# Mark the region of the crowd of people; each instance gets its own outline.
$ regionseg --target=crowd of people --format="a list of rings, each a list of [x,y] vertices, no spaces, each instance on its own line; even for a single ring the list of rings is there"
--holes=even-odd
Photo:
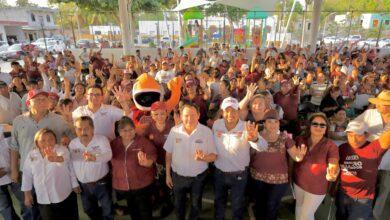
[[[213,184],[214,214],[210,219],[225,219],[229,197],[232,219],[277,219],[281,201],[290,188],[296,202],[294,214],[297,220],[312,220],[327,194],[336,200],[336,219],[386,219],[385,211],[390,208],[390,153],[386,152],[390,145],[390,54],[380,55],[376,49],[339,46],[318,45],[312,54],[310,46],[288,45],[284,48],[277,48],[272,45],[264,49],[256,48],[252,54],[242,48],[216,44],[206,49],[157,49],[156,56],[143,54],[139,49],[134,55],[103,57],[102,50],[95,51],[84,48],[79,55],[67,50],[57,54],[45,53],[43,63],[31,54],[24,56],[22,66],[17,62],[11,62],[12,72],[0,74],[0,172],[0,212],[5,220],[26,219],[62,220],[79,219],[77,197],[80,196],[84,213],[91,219],[114,219],[115,215],[129,214],[132,219],[153,219],[155,209],[159,210],[159,218],[167,217],[174,210],[177,219],[198,219],[202,212],[202,196],[206,184]],[[134,85],[141,76],[150,77],[158,82],[162,96],[151,103],[150,111],[141,111],[135,104]],[[172,110],[166,102],[173,94],[170,83],[173,79],[182,82],[179,102]],[[21,214],[17,214],[13,205],[11,194],[20,202]],[[147,96],[143,101],[150,102]]]

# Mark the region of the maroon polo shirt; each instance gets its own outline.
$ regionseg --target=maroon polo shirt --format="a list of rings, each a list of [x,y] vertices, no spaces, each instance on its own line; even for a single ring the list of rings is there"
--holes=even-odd
[[[341,190],[347,195],[352,198],[359,199],[374,199],[375,192],[375,188],[377,177],[378,167],[381,161],[383,155],[386,150],[382,149],[378,140],[371,142],[372,143],[366,142],[362,147],[355,149],[350,146],[349,143],[344,143],[339,147],[340,159],[340,165],[341,171],[340,175],[341,179]]]
[[[149,122],[149,124],[145,131],[144,136],[148,139],[153,143],[156,148],[157,152],[157,163],[161,165],[165,166],[165,151],[163,148],[164,144],[171,129],[174,125],[174,122],[169,118],[167,119],[165,127],[163,131],[159,131],[157,128],[155,123],[151,117],[152,116],[147,116],[145,117],[149,117],[149,119],[145,119],[143,118],[140,120],[144,120]]]
[[[306,154],[303,160],[294,164],[294,182],[300,187],[306,191],[313,194],[319,195],[323,195],[327,193],[328,183],[326,179],[326,171],[329,159],[333,158],[339,160],[339,151],[336,145],[330,139],[323,137],[320,142],[308,149]],[[297,146],[304,144],[308,147],[308,139],[301,136],[296,139]]]
[[[119,137],[115,139],[111,142],[112,154],[113,154],[111,162],[112,168],[112,185],[114,189],[124,191],[141,189],[153,183],[155,178],[156,171],[154,165],[151,167],[144,167],[139,164],[137,155],[139,151],[146,153],[148,158],[150,158],[155,162],[157,158],[157,153],[156,149],[150,141],[145,138],[141,136],[136,135],[132,144],[126,149],[122,142],[121,138]]]
[[[290,92],[286,94],[282,94],[281,90],[274,95],[274,103],[282,107],[284,114],[283,118],[286,120],[296,120],[297,118],[298,113],[299,95],[299,90],[297,86],[295,86]]]

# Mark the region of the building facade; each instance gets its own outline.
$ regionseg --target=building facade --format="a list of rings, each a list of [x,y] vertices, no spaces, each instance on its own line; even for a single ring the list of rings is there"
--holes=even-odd
[[[7,41],[11,44],[15,42],[31,42],[43,37],[43,33],[46,37],[50,37],[58,33],[59,29],[54,20],[54,16],[58,10],[49,8],[41,7],[30,7],[6,7],[0,9],[0,41]]]

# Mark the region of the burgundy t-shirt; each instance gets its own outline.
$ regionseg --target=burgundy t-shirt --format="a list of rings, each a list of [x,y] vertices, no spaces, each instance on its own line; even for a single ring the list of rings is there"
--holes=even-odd
[[[251,149],[251,160],[250,162],[251,174],[253,178],[272,184],[279,184],[288,182],[288,169],[287,150],[292,147],[295,143],[287,134],[281,133],[278,138],[275,142],[268,142],[268,150],[259,152]]]
[[[151,141],[154,145],[156,147],[157,153],[157,163],[165,166],[165,153],[166,153],[163,147],[169,133],[171,129],[174,125],[174,123],[171,119],[167,119],[165,127],[163,131],[159,131],[156,126],[155,123],[151,117],[152,116],[146,116],[141,119],[141,121],[147,121],[148,125],[148,126],[145,130],[145,137]]]
[[[298,115],[299,94],[299,92],[298,87],[294,87],[290,92],[286,94],[282,94],[281,90],[274,95],[274,103],[282,107],[282,108],[284,112],[284,119],[289,120],[296,120]]]
[[[376,140],[370,143],[368,142],[361,147],[356,149],[353,148],[347,143],[342,144],[339,148],[340,157],[341,181],[341,189],[344,193],[352,198],[363,199],[374,199],[376,181],[377,177],[378,167],[381,161],[382,156],[386,150],[382,149],[378,140]]]
[[[333,141],[329,139],[324,137],[319,143],[307,150],[307,152],[303,160],[294,164],[294,182],[300,187],[306,191],[313,194],[319,195],[323,195],[327,193],[328,183],[326,179],[326,171],[329,160],[331,158],[339,159],[339,151],[336,145]],[[296,145],[300,147],[303,143],[308,147],[308,140],[301,136],[296,139]]]

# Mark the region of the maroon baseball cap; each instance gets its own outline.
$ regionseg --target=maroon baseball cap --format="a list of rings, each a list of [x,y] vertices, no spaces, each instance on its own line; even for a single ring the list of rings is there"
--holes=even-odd
[[[42,90],[36,89],[32,90],[31,89],[28,93],[28,96],[26,102],[26,106],[29,106],[30,102],[30,100],[34,98],[39,95],[43,95],[48,96],[48,93]]]

